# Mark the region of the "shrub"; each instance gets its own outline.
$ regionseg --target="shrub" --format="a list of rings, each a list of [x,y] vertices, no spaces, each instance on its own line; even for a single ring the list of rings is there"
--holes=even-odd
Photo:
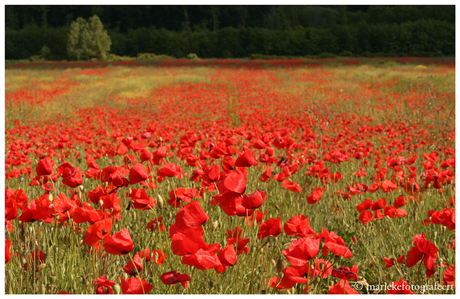
[[[78,60],[91,60],[95,59],[103,61],[107,59],[107,54],[110,50],[111,40],[103,26],[98,16],[95,15],[87,21],[83,18],[79,18],[71,24],[71,28],[68,37],[68,52],[69,56]]]
[[[174,59],[174,57],[162,54],[158,55],[157,55],[153,53],[140,53],[137,55],[137,59],[140,60],[167,60]]]
[[[186,57],[187,59],[194,60],[199,60],[200,58],[194,53],[189,53]]]

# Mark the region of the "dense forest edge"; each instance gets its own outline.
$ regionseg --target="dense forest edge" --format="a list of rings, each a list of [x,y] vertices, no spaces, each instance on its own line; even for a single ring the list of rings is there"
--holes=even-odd
[[[22,60],[37,61],[42,60],[59,61],[69,60],[67,42],[71,23],[78,17],[88,18],[95,14],[99,16],[111,40],[110,54],[107,60],[116,61],[136,59],[222,58],[226,59],[237,58],[268,59],[353,57],[453,57],[455,53],[455,6],[279,6],[273,5],[257,6],[94,6],[7,6],[5,12],[5,60]]]

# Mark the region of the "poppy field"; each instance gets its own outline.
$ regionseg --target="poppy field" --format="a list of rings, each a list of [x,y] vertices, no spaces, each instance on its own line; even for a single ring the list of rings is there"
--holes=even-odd
[[[233,63],[218,61],[211,64],[188,62],[151,65],[135,64],[106,65],[94,63],[62,67],[46,65],[6,67],[5,79],[5,293],[10,294],[393,294],[455,294],[455,69],[453,61],[423,59],[365,64],[349,59],[338,64],[331,60],[308,64],[286,61]],[[382,291],[374,287],[382,285],[390,286]]]

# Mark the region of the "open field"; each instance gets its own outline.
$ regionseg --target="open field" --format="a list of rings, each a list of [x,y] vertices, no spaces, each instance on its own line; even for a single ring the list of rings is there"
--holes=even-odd
[[[66,292],[79,294],[110,293],[187,294],[262,294],[391,293],[397,290],[374,290],[378,285],[455,286],[455,69],[452,63],[435,64],[381,62],[372,65],[329,61],[314,64],[274,63],[268,68],[266,64],[214,65],[114,65],[92,68],[90,64],[76,68],[29,68],[25,66],[8,67],[5,72],[6,254],[5,292],[9,294],[38,294]],[[427,289],[424,294],[453,294],[453,289]]]

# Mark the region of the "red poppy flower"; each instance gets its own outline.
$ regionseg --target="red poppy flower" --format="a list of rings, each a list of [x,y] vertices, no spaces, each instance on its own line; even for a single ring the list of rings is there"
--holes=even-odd
[[[397,198],[396,199],[394,205],[395,208],[399,208],[405,205],[406,203],[406,199],[405,201],[404,195],[403,197],[402,195]]]
[[[397,260],[398,263],[403,264],[404,263],[405,255],[401,255]]]
[[[121,231],[109,237],[106,237],[103,242],[103,245],[106,252],[113,255],[124,255],[130,252],[134,249],[134,245],[130,235],[128,229],[124,228]]]
[[[326,294],[360,294],[360,293],[350,286],[348,280],[343,279],[333,286],[329,286],[329,292]]]
[[[69,214],[71,218],[72,217],[73,217],[75,209],[77,208],[77,204],[74,200],[68,199],[66,195],[62,192],[61,194],[55,197],[53,201],[53,204],[55,212],[59,217],[59,223],[61,223],[66,222],[69,218]]]
[[[149,151],[145,149],[140,151],[140,156],[141,162],[148,161],[152,160],[153,158],[153,154]]]
[[[177,255],[182,256],[190,255],[196,253],[199,249],[203,249],[213,254],[220,250],[220,244],[215,244],[207,245],[202,236],[204,234],[203,230],[200,226],[199,228],[188,228],[181,232],[177,232],[172,235],[171,246],[173,253]],[[174,227],[172,225],[171,229]]]
[[[140,278],[129,278],[125,280],[121,277],[120,276],[121,282],[122,294],[146,294],[150,292],[153,288],[154,287],[150,284],[149,284],[144,280]]]
[[[76,168],[72,166],[72,165],[68,163],[65,163],[56,168],[56,170],[58,175],[63,178],[69,178],[73,176],[76,172]]]
[[[319,276],[322,278],[326,278],[330,275],[332,274],[332,270],[333,270],[332,264],[328,261],[323,259],[315,259],[313,269],[310,269],[309,276],[314,278]]]
[[[268,211],[260,212],[257,210],[255,210],[255,213],[247,215],[249,216],[247,217],[245,217],[247,222],[249,223],[247,224],[251,227],[253,226],[254,218],[254,214],[255,216],[256,224],[255,224],[256,226],[263,221],[264,218]]]
[[[362,212],[371,208],[373,204],[373,201],[371,199],[367,199],[362,202],[362,203],[357,205],[357,208],[358,212],[362,213]]]
[[[432,274],[429,272],[433,270],[435,261],[436,261],[438,249],[435,245],[426,239],[425,234],[420,235],[414,235],[414,247],[412,247],[407,255],[406,262],[407,267],[412,267],[416,264],[423,259],[423,262],[427,270],[427,278],[429,278]]]
[[[382,258],[385,263],[386,263],[386,267],[384,268],[389,268],[393,266],[395,263],[395,259],[393,258],[389,259],[385,257]]]
[[[166,226],[162,223],[163,217],[159,217],[157,218],[155,217],[153,221],[147,223],[147,229],[154,230],[159,230],[162,232],[164,232],[166,230]]]
[[[180,274],[178,271],[174,270],[174,271],[163,273],[160,278],[160,279],[164,284],[169,285],[180,283],[182,284],[185,289],[187,289],[187,285],[188,281],[192,281],[189,275],[185,274]]]
[[[398,188],[393,182],[389,180],[384,180],[380,185],[380,187],[383,192],[390,193]]]
[[[36,168],[37,177],[46,176],[52,174],[54,170],[54,166],[55,164],[53,160],[49,157],[45,157],[45,158],[40,160],[37,165]]]
[[[273,167],[269,167],[261,176],[259,180],[263,182],[267,182],[270,178],[273,175],[274,171]]]
[[[337,278],[347,280],[353,279],[356,281],[358,281],[357,271],[358,273],[359,268],[355,265],[350,268],[348,267],[339,267],[333,270],[331,275]]]
[[[286,234],[292,237],[296,236],[299,237],[316,237],[316,233],[313,230],[309,225],[309,220],[306,216],[302,215],[298,215],[294,216],[290,219],[284,224],[284,230]]]
[[[106,219],[98,221],[90,226],[85,234],[84,240],[87,245],[90,246],[95,246],[99,241],[104,239],[106,237],[110,236],[111,230],[112,221],[110,218],[106,218]]]
[[[192,202],[184,206],[184,208],[180,209],[177,213],[175,217],[176,223],[177,228],[192,228],[200,226],[209,220],[209,217],[201,207],[199,201],[192,201]]]
[[[9,262],[11,259],[11,254],[10,250],[12,241],[8,239],[5,238],[5,264]]]
[[[234,230],[230,231],[226,231],[226,232],[229,236],[226,240],[228,245],[232,245],[235,244],[237,249],[237,253],[238,255],[244,252],[248,255],[249,249],[246,245],[249,243],[250,239],[248,238],[242,238],[241,236],[244,230],[237,226]]]
[[[255,158],[254,154],[249,148],[245,149],[243,155],[242,155],[237,158],[235,162],[235,166],[240,167],[245,167],[256,166],[259,164],[258,163]]]
[[[207,250],[202,248],[198,249],[195,253],[184,255],[180,263],[187,265],[193,266],[200,270],[211,269],[222,266],[218,257],[215,255],[217,247],[209,247]],[[219,246],[220,248],[220,243]]]
[[[242,202],[242,206],[246,208],[247,209],[256,209],[260,207],[266,199],[267,196],[265,192],[257,189],[255,192],[249,195],[243,195]]]
[[[94,286],[96,286],[96,294],[114,294],[112,287],[117,283],[115,281],[107,280],[107,276],[101,276],[95,279],[94,278],[94,283],[91,284]]]
[[[154,156],[153,161],[155,165],[159,165],[163,162],[163,158],[167,157],[166,156],[167,151],[167,147],[163,146],[161,147],[160,147],[156,150],[153,153]]]
[[[167,254],[160,250],[153,250],[152,252],[152,256],[151,260],[156,264],[158,264],[163,265],[167,258]]]
[[[139,255],[140,254],[135,254],[132,260],[131,259],[125,267],[123,267],[123,268],[126,274],[127,273],[129,275],[138,275],[143,269],[142,261]]]
[[[288,267],[282,271],[283,275],[281,282],[278,276],[276,276],[270,280],[269,285],[270,283],[270,287],[278,289],[288,289],[292,288],[295,284],[299,283],[300,284],[308,283],[308,279],[305,276],[305,275],[304,271],[297,269],[289,267]]]
[[[158,181],[161,182],[164,178],[165,177],[177,177],[180,181],[182,174],[183,170],[182,170],[181,166],[177,165],[173,163],[168,163],[170,164],[163,165],[157,174],[158,176]]]
[[[276,219],[274,218],[269,219],[260,225],[259,232],[257,235],[258,239],[263,239],[269,236],[277,237],[282,231],[281,224],[281,219],[282,218],[278,217]]]
[[[345,245],[345,241],[334,233],[333,231],[329,232],[326,229],[322,228],[322,233],[318,234],[319,239],[320,238],[324,238],[324,242],[323,253],[324,256],[327,256],[327,250],[338,256],[342,256],[345,258],[349,258],[353,256],[350,250]]]
[[[170,205],[175,208],[180,207],[185,203],[189,203],[195,196],[196,198],[198,193],[197,189],[194,189],[182,187],[180,188],[176,188],[170,191],[169,196],[169,200],[166,202]]]
[[[309,260],[316,256],[320,248],[320,239],[306,238],[300,238],[296,240],[293,240],[290,244],[289,248],[282,251],[283,254],[292,265],[296,269],[302,268],[308,265]]]
[[[223,194],[224,193],[230,191],[237,194],[241,195],[245,192],[246,186],[246,181],[244,175],[238,170],[233,170],[229,172],[228,172],[223,179],[217,185],[219,192]]]
[[[39,198],[32,201],[26,206],[25,206],[21,215],[17,220],[24,222],[32,222],[36,221],[41,220],[48,223],[54,222],[53,214],[55,213],[54,209],[49,200],[49,194],[42,194]]]
[[[394,282],[391,283],[393,284],[389,288],[387,292],[387,294],[414,294],[411,290],[410,286],[407,283],[403,277],[401,280]]]
[[[237,257],[234,246],[230,245],[225,247],[219,252],[217,256],[221,264],[221,265],[216,267],[215,269],[217,273],[221,273],[225,272],[226,268],[234,266],[237,262]]]
[[[301,193],[302,189],[297,183],[287,180],[283,180],[282,187],[283,185],[283,188],[291,191]]]
[[[368,211],[365,211],[361,213],[359,217],[359,221],[360,221],[365,225],[371,221],[372,221],[373,217],[373,216],[372,212]]]
[[[131,202],[134,208],[141,210],[148,210],[153,208],[154,207],[156,202],[154,198],[152,198],[148,197],[146,191],[143,189],[132,189],[130,194],[127,196],[131,198]]]
[[[382,198],[374,202],[371,209],[374,211],[378,210],[379,209],[384,208],[387,203],[386,199],[384,198]]]
[[[93,224],[103,219],[104,215],[104,211],[98,210],[96,210],[89,205],[87,202],[83,203],[82,207],[77,207],[74,211],[73,219],[75,223],[79,224],[80,223],[88,222],[91,224]],[[108,213],[107,210],[106,213]]]
[[[317,187],[313,191],[308,197],[307,195],[307,202],[310,204],[314,204],[319,201],[322,197],[322,196],[326,189]]]
[[[142,181],[144,181],[148,179],[149,178],[149,174],[146,172],[144,167],[141,163],[137,163],[130,169],[129,174],[129,181],[130,185],[133,185]]]
[[[15,199],[14,195],[10,196],[6,195],[5,198],[5,220],[7,221],[16,219],[18,215],[18,205]]]
[[[443,280],[443,284],[447,286],[448,285],[453,286],[451,287],[455,288],[455,264],[453,264],[447,268],[444,273]]]
[[[116,215],[120,213],[121,209],[120,203],[121,201],[121,197],[117,197],[116,194],[117,193],[112,193],[109,195],[101,196],[100,199],[101,200],[103,201],[103,208],[110,210],[112,215]]]
[[[79,168],[77,166],[75,169],[75,173],[70,177],[64,177],[62,181],[63,185],[68,186],[71,188],[75,188],[83,184],[83,174]]]

